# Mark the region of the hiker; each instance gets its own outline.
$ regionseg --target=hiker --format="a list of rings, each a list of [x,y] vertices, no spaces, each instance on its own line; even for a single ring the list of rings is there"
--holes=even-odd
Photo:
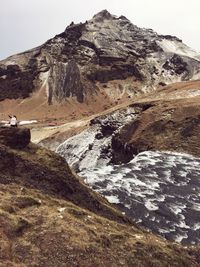
[[[11,116],[9,114],[10,120],[10,126],[13,127],[17,127],[17,117],[15,115]]]

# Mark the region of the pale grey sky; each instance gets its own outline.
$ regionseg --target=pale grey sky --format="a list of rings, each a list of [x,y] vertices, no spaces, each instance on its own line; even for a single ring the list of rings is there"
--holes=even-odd
[[[199,16],[200,4],[200,0],[0,0],[0,59],[6,58],[10,55],[27,50],[36,46],[40,45],[57,34],[62,32],[71,21],[77,22],[83,22],[90,19],[93,15],[102,10],[106,9],[111,13],[115,15],[125,15],[134,24],[140,27],[151,28],[161,34],[168,34],[177,36],[185,43],[194,49],[200,52],[200,20]]]

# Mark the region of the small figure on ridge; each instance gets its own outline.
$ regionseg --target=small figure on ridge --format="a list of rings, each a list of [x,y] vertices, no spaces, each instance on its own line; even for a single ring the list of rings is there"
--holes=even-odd
[[[17,120],[17,117],[15,115],[11,116],[9,114],[10,121],[11,122],[9,122],[11,127],[17,127],[17,122],[18,124]]]

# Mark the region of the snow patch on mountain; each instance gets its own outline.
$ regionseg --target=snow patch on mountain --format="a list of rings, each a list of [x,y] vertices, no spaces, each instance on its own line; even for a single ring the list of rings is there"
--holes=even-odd
[[[174,40],[175,41],[164,39],[160,41],[156,41],[156,42],[164,51],[168,53],[172,53],[187,57],[194,58],[192,59],[199,60],[200,62],[200,57],[199,53],[195,51],[186,45],[181,42]]]

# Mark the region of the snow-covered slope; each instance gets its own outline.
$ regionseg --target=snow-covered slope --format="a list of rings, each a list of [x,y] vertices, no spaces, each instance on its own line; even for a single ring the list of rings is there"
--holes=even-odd
[[[171,53],[178,54],[178,55],[192,58],[196,60],[200,60],[200,54],[194,50],[183,43],[177,40],[170,40],[164,39],[160,41],[157,41],[157,44],[162,48],[164,52],[169,53]]]

